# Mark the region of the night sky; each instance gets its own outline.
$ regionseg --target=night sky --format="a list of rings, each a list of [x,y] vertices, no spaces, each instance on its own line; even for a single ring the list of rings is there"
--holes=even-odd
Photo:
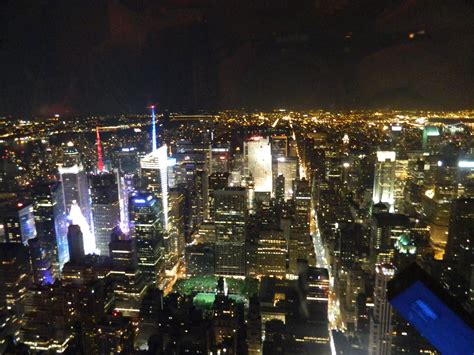
[[[314,108],[340,109],[355,108],[409,108],[450,109],[474,107],[474,5],[471,1],[421,0],[190,0],[111,0],[107,1],[45,0],[2,0],[0,7],[0,114],[46,115],[56,113],[66,114],[143,112],[148,104],[157,103],[161,109],[185,111],[214,110],[227,108],[266,109],[285,107],[297,109]]]

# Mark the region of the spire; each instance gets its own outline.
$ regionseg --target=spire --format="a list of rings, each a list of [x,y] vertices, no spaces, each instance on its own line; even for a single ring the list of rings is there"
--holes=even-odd
[[[155,152],[157,149],[156,133],[156,129],[155,110],[155,106],[153,105],[151,106],[150,106],[152,114],[152,152]]]
[[[96,132],[97,148],[97,152],[98,158],[97,163],[98,171],[101,172],[104,170],[104,165],[102,155],[102,149],[99,131],[99,127],[97,125],[96,128]]]

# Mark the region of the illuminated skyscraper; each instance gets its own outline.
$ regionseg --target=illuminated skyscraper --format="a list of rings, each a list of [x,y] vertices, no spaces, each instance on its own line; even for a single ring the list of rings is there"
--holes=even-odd
[[[392,211],[393,211],[395,199],[395,183],[396,161],[396,153],[393,151],[377,151],[377,159],[375,167],[374,185],[373,192],[373,203],[387,203]]]
[[[151,193],[138,193],[130,197],[129,205],[130,213],[130,219],[132,230],[132,236],[136,241],[136,245],[138,257],[138,267],[149,280],[154,283],[158,280],[162,271],[162,253],[163,239],[162,216],[161,205],[156,197]]]
[[[93,232],[90,227],[92,222],[91,207],[91,202],[87,176],[80,159],[79,153],[75,147],[70,143],[64,150],[64,154],[65,158],[62,164],[58,166],[63,194],[64,202],[67,213],[70,214],[71,207],[75,203],[79,206],[83,216],[84,216],[91,233]]]
[[[268,138],[258,137],[253,137],[244,142],[244,150],[245,166],[248,174],[252,174],[255,188],[255,192],[263,192],[272,193],[272,158],[270,142]]]
[[[128,237],[122,233],[119,227],[115,227],[111,235],[111,241],[109,244],[109,252],[112,262],[112,267],[110,273],[110,277],[114,282],[115,310],[122,313],[126,316],[138,317],[138,312],[140,307],[140,303],[147,287],[144,276],[138,268],[138,260],[136,246],[136,240]]]
[[[377,264],[375,272],[374,301],[373,311],[370,318],[369,347],[369,355],[387,355],[391,354],[392,338],[392,308],[387,299],[387,283],[395,276],[395,268],[389,264]]]
[[[103,173],[90,176],[90,180],[92,203],[92,211],[97,250],[98,248],[100,255],[109,255],[109,250],[110,234],[113,228],[120,223],[120,212],[119,193],[117,184],[114,173]]]
[[[69,259],[69,254],[67,238],[68,224],[66,210],[64,205],[63,190],[61,186],[61,182],[54,182],[35,186],[33,191],[34,207],[34,215],[37,233],[41,246],[51,259],[54,274],[58,276],[64,265]]]
[[[284,192],[285,190],[285,199],[291,199],[293,194],[293,181],[298,178],[298,159],[294,157],[281,157],[281,156],[274,160],[273,167],[273,173],[274,185],[276,182],[276,178],[281,175],[283,175],[285,179]]]
[[[216,265],[215,272],[219,275],[226,275],[245,276],[245,247],[247,220],[247,201],[245,188],[235,187],[229,187],[222,190],[215,190],[214,195],[216,238],[215,251]]]
[[[141,171],[142,187],[147,191],[153,193],[156,197],[160,199],[161,205],[160,210],[163,216],[163,226],[166,231],[168,228],[168,212],[169,208],[168,203],[168,163],[167,146],[164,145],[148,154],[140,160]]]
[[[283,235],[283,231],[273,230],[271,231],[262,231],[259,236],[258,240],[258,244],[256,252],[256,264],[255,266],[256,274],[261,277],[267,276],[271,277],[284,278],[286,273],[287,242]]]
[[[312,238],[310,232],[311,204],[311,192],[309,184],[306,179],[302,179],[293,181],[293,198],[295,206],[295,213],[290,227],[289,254],[289,273],[297,276],[297,267],[298,259],[306,260],[310,266],[316,266],[315,253]]]
[[[188,229],[195,230],[199,225],[208,216],[208,179],[211,162],[211,150],[209,146],[204,144],[193,144],[191,141],[181,140],[176,143],[176,182],[186,188],[190,205],[190,224]]]

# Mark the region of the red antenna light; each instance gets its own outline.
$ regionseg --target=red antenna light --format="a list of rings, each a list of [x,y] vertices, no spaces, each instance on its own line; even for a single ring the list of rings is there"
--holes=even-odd
[[[97,145],[97,149],[98,161],[97,163],[99,172],[102,172],[104,168],[104,165],[102,157],[102,149],[99,131],[99,127],[97,125],[96,127],[96,131]]]

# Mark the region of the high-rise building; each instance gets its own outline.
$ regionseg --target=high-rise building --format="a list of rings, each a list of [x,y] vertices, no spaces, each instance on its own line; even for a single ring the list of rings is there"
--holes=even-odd
[[[62,192],[65,207],[68,214],[70,214],[71,209],[74,204],[77,204],[80,208],[82,214],[85,218],[88,228],[90,229],[92,224],[91,203],[87,176],[80,159],[79,152],[70,142],[64,150],[64,159],[63,163],[59,165],[58,169],[60,176]],[[87,233],[84,229],[83,234]],[[91,233],[94,231],[90,230]]]
[[[273,157],[287,157],[288,155],[288,137],[285,135],[279,135],[277,136],[272,136],[271,139],[271,153]]]
[[[154,283],[158,280],[162,271],[162,259],[163,233],[164,233],[162,221],[163,221],[162,215],[161,204],[153,193],[138,193],[131,196],[129,201],[130,215],[130,219],[132,230],[132,236],[136,241],[136,245],[138,257],[138,267],[143,273],[147,279]]]
[[[165,239],[165,253],[168,249],[169,257],[165,258],[169,260],[169,266],[173,267],[184,254],[185,243],[184,228],[184,206],[185,200],[184,195],[179,191],[174,189],[170,191],[169,198],[170,202],[169,223],[169,230],[167,234],[168,241]]]
[[[15,198],[0,202],[0,242],[15,243],[21,243],[26,244],[29,239],[35,238],[37,234],[33,210],[33,205],[29,202],[28,202]]]
[[[284,175],[280,174],[275,180],[275,198],[276,200],[280,205],[284,203],[286,198],[285,193],[285,185],[286,181]]]
[[[155,197],[159,199],[160,206],[160,210],[162,214],[163,221],[163,226],[166,231],[168,228],[168,212],[169,208],[168,201],[168,163],[167,146],[164,145],[148,154],[140,160],[141,172],[142,188],[149,192],[153,193]]]
[[[73,335],[73,329],[72,324],[74,309],[71,303],[71,298],[69,293],[66,288],[59,284],[47,286],[37,286],[28,290],[25,299],[25,314],[19,334],[19,340],[29,347],[33,351],[42,351],[54,353],[63,353],[70,345]]]
[[[61,187],[61,182],[42,184],[36,185],[33,191],[34,209],[34,215],[37,234],[41,246],[50,259],[53,267],[54,276],[58,277],[64,265],[69,259],[69,252],[67,238],[67,230],[68,224],[66,210],[64,205],[63,190]]]
[[[273,192],[272,185],[272,161],[271,146],[268,137],[266,138],[256,136],[249,139],[244,142],[244,155],[246,171],[248,175],[252,175],[256,192],[264,192],[271,193]]]
[[[113,285],[115,300],[115,310],[126,316],[137,318],[139,313],[140,303],[147,289],[147,285],[144,276],[138,268],[138,259],[136,247],[136,240],[128,237],[122,233],[119,227],[115,227],[111,237],[111,241],[109,244],[109,253],[112,260],[112,267],[110,271],[110,277],[113,281]]]
[[[215,252],[216,261],[215,272],[219,275],[228,275],[245,276],[245,247],[247,220],[248,213],[247,206],[246,192],[245,188],[237,187],[229,187],[222,190],[215,190],[214,196],[216,239]]]
[[[286,272],[287,242],[283,235],[283,232],[278,230],[272,230],[268,231],[262,231],[259,236],[256,254],[256,263],[255,268],[257,276],[261,277],[264,276],[274,277],[284,279]]]
[[[290,227],[289,254],[289,273],[295,275],[297,274],[297,267],[298,259],[307,260],[310,267],[311,266],[316,266],[315,254],[314,247],[310,231],[311,205],[311,190],[308,182],[305,178],[300,180],[295,180],[293,184],[293,198],[295,206],[295,214]]]
[[[214,245],[209,243],[198,244],[190,245],[186,246],[185,254],[186,266],[186,273],[188,277],[197,276],[206,276],[213,275],[215,271],[214,265],[215,265]]]
[[[210,168],[211,150],[208,145],[200,144],[193,144],[191,141],[181,140],[176,143],[176,153],[174,156],[176,159],[176,178],[177,184],[181,185],[187,190],[188,198],[190,205],[190,217],[188,229],[193,232],[208,215],[208,180]]]
[[[224,173],[229,171],[229,159],[230,161],[229,152],[229,143],[223,144],[214,145],[211,149],[211,164],[210,169],[211,173]]]
[[[403,235],[410,235],[410,221],[407,215],[399,214],[394,214],[386,212],[373,214],[371,224],[371,237],[370,244],[371,254],[377,263],[393,263],[395,254],[395,242]]]
[[[2,325],[0,328],[0,342],[4,343],[6,337],[14,335],[18,330],[24,311],[24,301],[29,283],[28,256],[28,250],[22,243],[0,243],[0,283],[3,287],[0,287],[0,320]]]
[[[229,186],[229,173],[225,172],[216,172],[209,175],[208,194],[208,206],[209,216],[212,220],[214,217],[214,190],[221,190],[228,186]]]
[[[468,285],[471,278],[472,266],[474,263],[474,238],[473,234],[474,228],[474,198],[462,198],[454,201],[452,205],[451,216],[449,224],[449,228],[448,241],[444,258],[448,265],[452,265],[456,272],[464,278]]]
[[[113,228],[120,223],[120,209],[119,192],[115,174],[113,173],[102,173],[90,176],[90,182],[92,202],[92,212],[94,229],[97,248],[100,254],[107,256],[109,253],[110,234]]]
[[[51,255],[45,252],[38,237],[28,240],[31,274],[32,272],[32,280],[34,284],[39,285],[50,284],[54,283],[55,277],[53,266],[51,260]]]
[[[369,355],[387,355],[391,354],[392,340],[392,308],[387,299],[387,283],[395,276],[395,268],[389,264],[377,264],[375,272],[374,299],[374,305],[370,320],[369,345]]]
[[[392,211],[394,207],[395,197],[395,183],[396,161],[396,153],[393,151],[377,151],[377,160],[375,166],[375,170],[373,194],[373,203],[387,203]]]
[[[76,263],[80,262],[85,255],[83,238],[83,234],[79,225],[70,224],[68,228],[68,232],[67,236],[69,249],[69,258],[71,262]]]
[[[258,355],[262,353],[262,318],[260,312],[260,303],[258,297],[252,297],[249,301],[249,305],[247,327],[247,347],[249,355]]]
[[[283,175],[285,179],[284,192],[285,190],[285,199],[291,199],[293,194],[293,181],[298,178],[298,159],[294,157],[284,157],[280,156],[274,160],[273,167],[273,174],[274,184],[276,184],[276,178],[281,175]]]

